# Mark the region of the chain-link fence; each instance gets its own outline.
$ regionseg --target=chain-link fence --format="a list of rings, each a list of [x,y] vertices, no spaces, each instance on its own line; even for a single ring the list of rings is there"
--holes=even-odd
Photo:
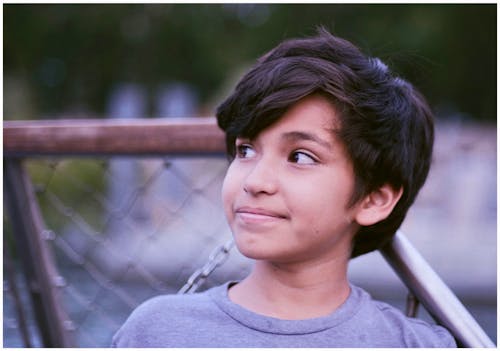
[[[58,271],[58,285],[61,290],[62,303],[68,315],[67,327],[75,333],[75,345],[85,347],[100,347],[108,345],[112,335],[136,306],[149,297],[163,293],[173,293],[179,290],[193,273],[206,262],[213,250],[229,240],[230,236],[220,205],[220,189],[227,162],[224,158],[112,158],[108,159],[31,159],[23,164],[30,175],[45,223],[43,237],[53,251]],[[239,255],[231,255],[232,264],[226,264],[207,278],[204,288],[245,274],[248,264]],[[9,336],[16,332],[17,325],[12,319],[4,325],[5,346],[14,341]],[[11,285],[4,285],[5,299],[14,299]],[[36,345],[38,341],[32,339],[31,344]],[[6,232],[7,238],[14,233]]]
[[[220,133],[212,122],[197,118],[192,129],[186,122],[149,122],[113,121],[109,131],[99,120],[94,128],[88,120],[77,126],[71,124],[79,121],[54,122],[46,131],[44,121],[19,138],[14,137],[7,140],[7,148],[14,143],[15,147],[9,150],[4,172],[4,184],[10,216],[4,218],[4,277],[4,304],[7,308],[4,314],[4,346],[63,346],[98,347],[108,346],[113,334],[136,306],[151,296],[196,288],[202,284],[206,288],[230,279],[239,279],[248,272],[249,262],[236,252],[229,254],[231,236],[222,211],[220,193],[223,177],[228,164],[223,152],[222,143],[217,141],[211,151],[211,135]],[[60,324],[60,333],[67,335],[67,340],[60,340],[50,334],[55,327],[46,324]],[[19,151],[36,144],[22,160],[16,158]],[[46,299],[56,300],[51,309],[44,306]],[[18,128],[23,133],[34,125],[27,123]],[[59,317],[45,320],[39,315],[54,315]],[[44,287],[43,277],[51,283]],[[213,271],[228,258],[229,262]],[[10,129],[7,138],[15,134]],[[81,150],[79,157],[71,156]]]
[[[209,156],[187,150],[189,155],[177,156],[159,147],[156,155],[118,156],[108,149],[108,153],[79,156],[66,155],[54,157],[49,154],[58,148],[49,145],[52,151],[32,149],[22,161],[11,156],[4,160],[4,190],[8,194],[22,183],[23,174],[28,175],[26,193],[15,193],[19,214],[4,215],[4,347],[49,346],[50,334],[57,323],[68,338],[53,346],[104,347],[109,345],[113,334],[136,306],[148,298],[162,293],[186,292],[202,283],[204,289],[231,279],[239,279],[248,273],[250,263],[235,250],[231,250],[230,232],[222,211],[220,191],[228,163],[222,152]],[[25,230],[40,239],[29,244],[20,239],[19,222],[25,224],[34,218],[35,231]],[[435,206],[432,175],[429,192],[423,194],[424,206],[417,204],[417,211],[429,212],[429,204]],[[93,148],[99,142],[89,145],[72,138],[72,153]],[[49,277],[50,283],[46,287],[37,277],[37,269],[44,264],[49,266],[41,276]],[[376,280],[394,289],[384,272],[378,271]],[[59,319],[46,321],[39,318],[50,309]],[[368,279],[364,273],[356,274],[368,284],[374,275],[370,270]],[[406,224],[411,233],[415,216],[410,216]],[[9,173],[12,164],[22,166],[18,172]],[[434,235],[431,230],[426,230],[421,240]],[[49,252],[33,250],[33,246],[43,246]],[[48,297],[42,297],[44,289],[51,290]],[[491,233],[488,229],[481,234],[487,239]],[[403,300],[406,292],[396,289]],[[133,132],[119,137],[130,139]],[[43,136],[48,145],[52,137]],[[442,161],[437,170],[447,165]],[[7,201],[7,209],[14,207]],[[427,221],[419,219],[420,226]],[[28,261],[34,266],[26,267]],[[436,155],[444,160],[438,151]]]

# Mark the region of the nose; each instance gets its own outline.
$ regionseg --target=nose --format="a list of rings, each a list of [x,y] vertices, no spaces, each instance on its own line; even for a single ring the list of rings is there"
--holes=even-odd
[[[279,177],[276,164],[262,157],[260,160],[256,161],[246,176],[243,186],[245,192],[255,196],[261,194],[266,194],[271,195],[277,192]]]

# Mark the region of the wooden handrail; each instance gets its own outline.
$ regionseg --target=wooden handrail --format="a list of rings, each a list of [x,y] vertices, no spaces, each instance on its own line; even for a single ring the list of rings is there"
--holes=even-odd
[[[218,127],[214,117],[202,117],[200,118],[138,119],[91,119],[71,120],[67,119],[55,120],[3,121],[3,144],[4,156],[79,155],[124,155],[199,154],[221,154],[225,152],[224,134]]]

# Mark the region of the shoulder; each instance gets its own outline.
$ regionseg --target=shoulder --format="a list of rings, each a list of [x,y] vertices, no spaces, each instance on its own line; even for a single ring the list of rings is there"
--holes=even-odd
[[[411,318],[406,316],[398,309],[386,303],[372,299],[365,291],[365,308],[361,309],[362,318],[376,330],[377,337],[381,343],[396,343],[397,347],[437,347],[441,348],[452,347],[456,347],[456,342],[450,333],[443,327],[415,318]]]
[[[134,310],[128,320],[139,320],[158,321],[166,318],[174,313],[178,314],[186,312],[195,308],[200,308],[209,301],[203,294],[193,294],[189,295],[161,295],[150,299],[142,303]]]
[[[399,310],[388,304],[381,302],[375,302],[377,308],[384,317],[385,322],[389,324],[398,334],[407,347],[457,347],[454,339],[446,329],[438,325],[429,323],[420,319],[407,317]]]
[[[200,294],[180,295],[163,295],[152,298],[139,305],[131,314],[114,336],[112,342],[112,346],[117,347],[133,347],[139,344],[153,346],[164,341],[159,339],[168,331],[177,330],[181,330],[185,327],[192,327],[193,319],[193,315],[198,318],[202,315],[208,316],[212,314],[213,305],[205,293]]]

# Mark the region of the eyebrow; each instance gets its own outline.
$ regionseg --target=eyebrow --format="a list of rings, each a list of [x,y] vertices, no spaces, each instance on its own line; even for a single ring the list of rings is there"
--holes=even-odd
[[[288,141],[293,142],[306,140],[307,141],[311,141],[316,143],[326,148],[331,150],[333,145],[329,142],[319,137],[314,134],[302,131],[290,131],[292,132],[287,132],[283,134],[282,138],[287,140]]]

